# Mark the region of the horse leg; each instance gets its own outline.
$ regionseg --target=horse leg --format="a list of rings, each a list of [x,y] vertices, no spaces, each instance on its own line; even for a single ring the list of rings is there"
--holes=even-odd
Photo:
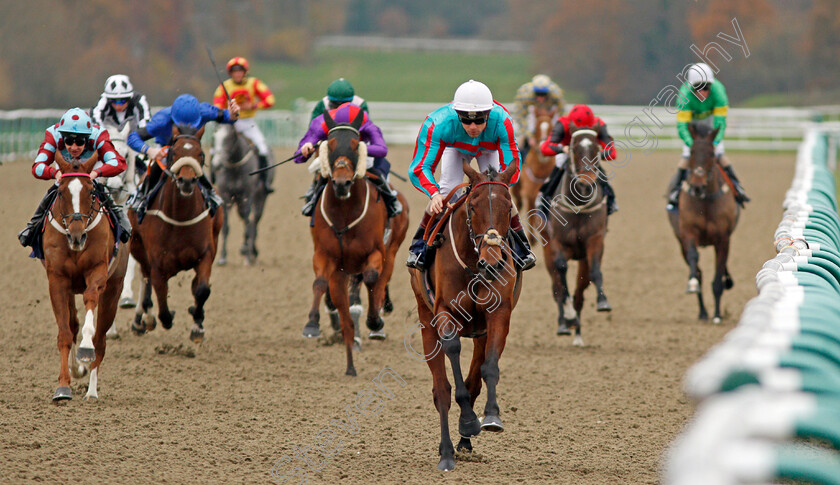
[[[133,297],[133,292],[132,288],[137,262],[130,254],[124,279],[122,291],[120,298],[119,305],[120,308],[134,308],[137,304]],[[117,335],[116,327],[112,326],[108,333],[108,337],[116,337]]]
[[[470,395],[470,401],[471,409],[474,409],[475,402],[480,393],[482,384],[481,375],[481,366],[485,359],[485,351],[487,336],[486,335],[474,339],[474,345],[473,354],[468,374],[465,381],[465,385]],[[462,435],[456,449],[459,451],[471,452],[472,448],[471,441]]]
[[[118,306],[119,298],[118,289],[120,288],[116,285],[108,285],[105,289],[101,296],[97,317],[96,328],[93,338],[95,353],[95,358],[90,368],[90,374],[88,390],[83,400],[98,398],[98,371],[105,354],[107,333],[115,318]]]
[[[389,264],[388,260],[384,260],[382,252],[374,251],[369,257],[363,275],[363,280],[368,290],[369,297],[368,314],[366,324],[370,331],[368,338],[378,340],[383,340],[387,337],[384,331],[384,321],[380,315],[380,311],[384,302],[385,288],[393,266]]]
[[[105,291],[107,279],[107,264],[102,264],[86,276],[86,289],[83,294],[83,299],[85,307],[85,316],[84,323],[81,330],[82,336],[82,340],[78,347],[76,356],[79,361],[83,363],[89,363],[93,361],[95,357],[95,349],[93,339],[97,325],[96,316],[100,302]]]
[[[422,328],[423,347],[425,356],[432,356],[426,360],[432,375],[433,381],[432,393],[435,406],[439,414],[441,435],[439,446],[440,461],[436,468],[443,471],[449,471],[455,468],[454,448],[449,432],[448,415],[451,404],[451,385],[448,380],[445,367],[444,353],[440,352],[440,344],[437,329],[431,326],[434,316],[427,306],[420,304],[417,309]]]
[[[67,299],[72,299],[73,295],[70,290],[69,283],[66,279],[54,277],[49,279],[49,290],[51,303],[58,327],[57,347],[60,353],[60,362],[59,385],[52,399],[58,401],[72,399],[72,390],[70,386],[69,356],[73,342],[73,334],[70,327],[69,305]]]
[[[250,202],[242,201],[237,205],[238,213],[244,224],[243,243],[240,249],[240,253],[244,258],[244,264],[249,265],[253,264],[252,249],[254,226],[251,216],[251,211]]]
[[[321,335],[319,324],[320,316],[319,310],[322,296],[329,290],[328,275],[334,271],[334,266],[322,252],[315,250],[313,257],[313,268],[315,275],[315,279],[312,286],[313,294],[313,302],[308,316],[308,320],[304,327],[302,335],[308,338],[315,338]],[[327,306],[329,310],[331,301],[328,302]],[[329,294],[326,298],[329,300]]]
[[[331,297],[338,310],[340,319],[343,338],[346,350],[347,364],[346,375],[356,376],[357,374],[353,364],[352,351],[354,336],[353,324],[349,309],[349,303],[347,285],[348,276],[342,271],[338,270],[334,270],[329,278],[329,289]]]
[[[75,303],[75,298],[72,294],[68,301],[69,326],[73,342],[75,344],[79,328],[79,324],[76,306]],[[69,356],[69,368],[72,378],[79,378],[83,377],[87,374],[88,370],[84,364],[77,362],[72,347]]]
[[[211,274],[213,258],[207,253],[199,262],[195,269],[195,275],[192,281],[192,293],[194,297],[195,305],[188,308],[189,313],[193,316],[194,324],[190,334],[190,339],[195,343],[201,343],[204,338],[205,330],[203,326],[203,322],[205,317],[204,306],[211,293],[211,290],[209,282]]]
[[[577,321],[577,313],[572,306],[567,282],[568,260],[564,252],[561,250],[556,252],[556,256],[552,265],[552,284],[553,294],[558,307],[558,324],[557,335],[571,335],[571,327],[576,325]]]
[[[715,302],[715,307],[714,316],[712,322],[715,324],[720,324],[722,320],[721,317],[720,302],[722,294],[725,288],[725,279],[728,273],[726,267],[729,249],[729,238],[724,238],[715,245],[716,259],[716,269],[712,285]]]
[[[158,312],[158,317],[164,329],[169,329],[172,327],[174,318],[174,312],[170,312],[168,305],[168,277],[159,270],[157,269],[152,269],[150,281],[156,295],[159,307]]]
[[[263,214],[265,205],[266,195],[264,191],[259,191],[252,199],[252,213],[254,228],[252,238],[252,246],[254,258],[256,259],[258,255],[258,251],[256,247],[256,240],[258,232],[258,226]]]
[[[683,249],[684,257],[689,267],[689,281],[687,286],[686,293],[698,293],[700,290],[700,282],[698,272],[699,252],[696,243],[692,240],[688,240],[683,243],[684,248]]]
[[[328,288],[324,296],[325,305],[327,309],[330,320],[331,326],[335,332],[339,332],[341,330],[340,323],[340,319],[336,308],[330,296]]]
[[[153,302],[151,297],[152,293],[152,286],[148,277],[141,277],[139,294],[141,299],[135,309],[135,317],[131,327],[135,334],[140,335],[152,330],[156,327],[156,321],[155,316],[150,312],[153,306]]]
[[[393,303],[390,296],[389,286],[387,283],[385,286],[385,293],[382,311],[382,316],[386,316],[392,313],[394,309]]]
[[[497,400],[497,386],[499,379],[499,368],[498,363],[504,349],[507,335],[509,330],[511,307],[507,306],[502,306],[486,316],[487,324],[487,337],[484,362],[481,366],[481,375],[487,387],[487,401],[485,406],[481,429],[485,431],[498,432],[504,431],[504,427],[500,418],[500,411]]]
[[[590,242],[587,248],[587,258],[589,262],[589,279],[595,284],[597,291],[597,297],[596,310],[599,312],[610,312],[612,309],[603,288],[603,278],[601,270],[601,260],[603,256],[604,248],[604,242],[603,237],[600,237]]]
[[[573,340],[573,345],[580,347],[585,346],[581,334],[581,314],[584,301],[584,291],[589,286],[590,280],[590,268],[587,258],[579,260],[577,280],[573,302],[573,307],[577,317],[575,328],[575,336]]]
[[[360,316],[363,311],[362,301],[360,296],[361,286],[364,278],[362,274],[352,276],[350,283],[350,292],[349,296],[350,312],[354,325],[354,341],[357,341],[358,345],[361,346],[361,341],[359,325]]]
[[[229,226],[227,218],[224,218],[222,225],[221,234],[221,245],[218,262],[217,263],[218,265],[223,266],[227,264],[227,243],[229,232]],[[232,207],[233,203],[225,200],[225,212],[228,213]]]

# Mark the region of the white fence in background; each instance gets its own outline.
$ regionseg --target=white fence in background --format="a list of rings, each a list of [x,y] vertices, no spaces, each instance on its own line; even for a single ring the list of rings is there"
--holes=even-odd
[[[730,109],[727,122],[726,145],[728,150],[795,150],[806,132],[820,122],[822,128],[840,132],[840,105],[810,108]],[[592,105],[594,112],[607,122],[611,135],[631,148],[650,149],[673,149],[682,146],[677,134],[675,115],[660,107],[607,105]],[[31,159],[43,140],[43,131],[61,117],[63,109],[0,111],[0,160]],[[439,107],[442,103],[407,103],[370,101],[369,106],[372,118],[382,130],[386,142],[395,145],[409,145],[414,143],[419,129],[427,114]],[[269,110],[258,112],[257,121],[270,145],[278,147],[296,146],[308,127],[310,111],[316,102],[300,101],[294,110]],[[206,141],[209,145],[212,127],[208,127]]]

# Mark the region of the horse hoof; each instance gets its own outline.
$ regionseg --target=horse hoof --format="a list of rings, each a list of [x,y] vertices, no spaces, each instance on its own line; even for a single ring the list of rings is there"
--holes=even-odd
[[[390,300],[386,300],[383,305],[382,311],[382,315],[388,315],[392,313],[394,309],[394,306],[392,301]]]
[[[724,288],[725,290],[729,290],[734,287],[734,282],[732,278],[730,277],[725,277],[723,283],[724,281]]]
[[[141,336],[145,334],[146,330],[144,326],[138,326],[136,322],[132,322],[131,327],[130,327],[133,333],[137,336]]]
[[[597,304],[596,309],[598,312],[611,312],[612,308],[608,301],[605,298],[603,301],[599,301]]]
[[[119,307],[124,309],[131,308],[135,308],[136,306],[136,302],[133,298],[129,297],[125,297],[119,300]]]
[[[568,324],[565,321],[560,323],[559,322],[558,327],[556,333],[559,336],[571,335],[571,330]]]
[[[310,321],[304,327],[302,333],[303,337],[308,338],[316,338],[321,336],[321,332],[318,323]]]
[[[78,379],[83,377],[87,375],[89,370],[87,366],[79,364],[75,365],[70,364],[70,370],[72,377]]]
[[[361,344],[362,342],[360,337],[354,337],[353,346],[352,345],[352,350],[356,352],[360,352],[362,351]]]
[[[202,343],[204,338],[205,333],[205,329],[201,328],[192,328],[190,335],[190,340],[195,343]]]
[[[369,334],[369,339],[374,340],[385,340],[387,336],[384,330],[382,329],[378,329],[380,330],[371,330]]]
[[[691,278],[688,282],[686,290],[686,293],[699,293],[700,289],[699,280],[696,278]]]
[[[106,338],[110,340],[117,339],[121,338],[117,330],[116,324],[112,324],[108,331],[106,333]]]
[[[351,367],[348,367],[345,374],[346,375],[355,377],[357,374],[355,368]]]
[[[722,318],[717,316],[713,318],[712,323],[717,325],[722,323]]]
[[[155,316],[149,313],[144,315],[143,320],[144,327],[144,332],[152,331],[156,326],[157,322]]]
[[[491,432],[500,432],[504,431],[504,427],[501,420],[499,416],[485,416],[482,421],[481,426],[481,430]]]
[[[473,450],[470,440],[462,437],[459,442],[455,450],[462,453],[471,453]]]
[[[473,417],[473,418],[465,422],[459,420],[459,433],[461,437],[467,439],[475,437],[479,435],[482,429],[482,425],[478,421],[477,417]]]
[[[584,343],[582,337],[581,337],[578,335],[576,335],[573,340],[573,346],[578,347],[584,347]]]
[[[331,325],[334,331],[341,331],[340,320],[339,314],[338,314],[337,310],[333,310],[328,312],[328,313],[330,320]]]
[[[54,396],[51,398],[55,402],[70,400],[73,398],[73,394],[72,389],[68,386],[61,386],[56,389]]]
[[[93,348],[85,348],[79,347],[77,350],[76,359],[80,362],[88,363],[93,361],[95,357],[95,353]]]
[[[442,458],[437,466],[438,470],[446,472],[447,471],[454,470],[455,466],[455,462],[454,458]]]
[[[167,330],[171,329],[173,325],[175,315],[176,311],[171,311],[166,319],[164,316],[161,316],[161,323],[163,328]],[[190,313],[192,314],[194,310],[194,307],[191,307]]]
[[[221,258],[217,261],[217,265],[219,266],[223,266],[227,265],[227,259],[225,258]]]

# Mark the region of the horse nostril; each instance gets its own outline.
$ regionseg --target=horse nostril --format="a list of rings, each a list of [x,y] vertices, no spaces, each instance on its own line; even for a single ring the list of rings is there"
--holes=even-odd
[[[483,269],[487,267],[488,265],[487,261],[483,258],[479,260],[477,264],[480,269]]]

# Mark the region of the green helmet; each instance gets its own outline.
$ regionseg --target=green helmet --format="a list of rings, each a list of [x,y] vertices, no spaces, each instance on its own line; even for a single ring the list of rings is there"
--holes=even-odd
[[[339,78],[330,84],[327,91],[327,96],[330,101],[342,103],[352,101],[355,95],[353,87],[350,82],[343,78]]]

